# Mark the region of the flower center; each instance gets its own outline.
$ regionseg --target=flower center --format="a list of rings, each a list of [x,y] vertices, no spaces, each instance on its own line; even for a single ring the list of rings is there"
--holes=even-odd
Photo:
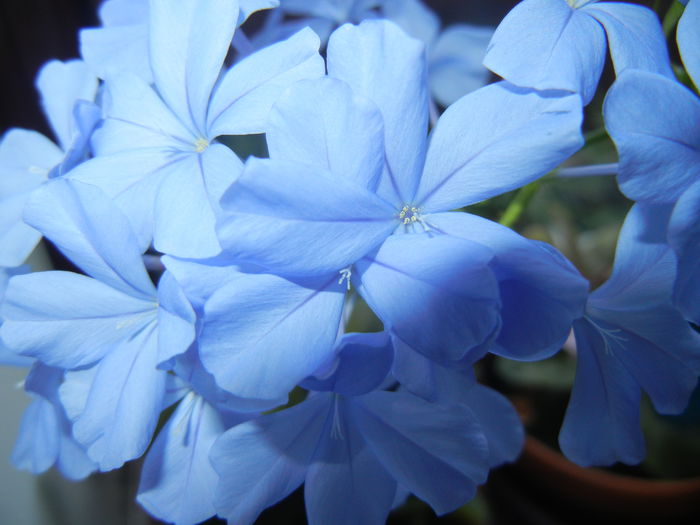
[[[409,205],[405,205],[401,210],[399,214],[399,219],[406,225],[417,222],[421,222],[421,218],[419,212],[419,208]]]
[[[209,143],[207,139],[203,138],[199,138],[194,142],[195,150],[198,153],[202,153],[209,145]]]

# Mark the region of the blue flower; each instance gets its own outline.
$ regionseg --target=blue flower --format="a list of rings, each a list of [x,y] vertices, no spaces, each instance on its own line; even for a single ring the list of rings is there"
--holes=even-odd
[[[439,17],[420,0],[383,0],[311,1],[283,0],[279,9],[270,13],[262,29],[250,38],[254,47],[261,47],[287,37],[307,25],[313,29],[325,44],[334,28],[345,23],[358,23],[366,19],[384,18],[396,23],[409,35],[421,40],[427,46],[430,89],[436,101],[446,107],[465,94],[486,84],[489,78],[488,70],[482,66],[482,60],[494,28],[464,24],[453,24],[441,32]],[[284,12],[294,15],[291,20],[284,20]]]
[[[618,461],[631,464],[640,462],[645,455],[644,442],[639,423],[639,403],[642,389],[648,394],[657,411],[666,414],[678,414],[684,409],[700,375],[700,338],[671,302],[671,294],[676,272],[676,260],[673,252],[663,240],[663,220],[653,223],[649,217],[668,215],[668,209],[637,204],[629,213],[620,235],[613,272],[609,280],[591,294],[584,317],[574,323],[578,359],[575,383],[559,439],[562,450],[572,460],[582,465],[608,465]],[[648,224],[657,224],[654,230],[649,230]]]
[[[12,455],[12,462],[16,468],[25,470],[38,475],[54,465],[66,477],[73,480],[83,479],[97,469],[97,465],[89,458],[84,449],[73,437],[70,424],[59,398],[59,387],[63,378],[63,370],[36,363],[25,381],[25,389],[34,399],[23,415],[19,432]]]
[[[606,99],[604,110],[607,128],[619,152],[620,162],[618,181],[621,189],[628,197],[641,202],[675,207],[668,225],[667,240],[673,248],[678,259],[678,272],[675,284],[675,302],[687,318],[695,322],[700,322],[700,274],[697,263],[700,246],[697,225],[700,221],[700,129],[697,124],[700,120],[700,100],[697,95],[676,82],[652,73],[637,71],[627,71],[615,82]],[[693,0],[687,6],[678,26],[677,39],[682,59],[691,78],[697,83],[700,79],[700,2]]]
[[[14,352],[33,357],[45,364],[67,370],[60,392],[61,400],[73,425],[74,436],[87,450],[90,457],[103,471],[118,467],[125,461],[140,456],[147,446],[161,412],[167,373],[156,367],[185,351],[194,338],[194,315],[172,276],[166,273],[155,288],[146,272],[136,240],[127,220],[115,206],[98,188],[60,177],[36,191],[27,205],[26,221],[49,238],[77,265],[90,276],[55,271],[16,276],[11,279],[3,305],[4,323],[0,329],[4,343]]]
[[[88,142],[94,128],[102,116],[100,110],[92,102],[97,92],[97,80],[88,70],[83,62],[76,60],[65,62],[54,60],[44,65],[37,76],[36,85],[41,97],[44,112],[57,140],[58,146],[38,132],[17,128],[9,130],[0,140],[0,202],[3,212],[0,218],[0,266],[13,267],[22,264],[41,238],[41,234],[23,222],[22,215],[25,203],[33,191],[44,183],[48,178],[62,175],[86,158],[88,151]]]
[[[104,79],[116,74],[128,72],[135,74],[149,84],[153,82],[154,77],[151,67],[149,49],[149,0],[105,0],[97,12],[103,27],[82,29],[79,33],[80,51],[83,58],[97,76]],[[238,25],[242,24],[252,12],[278,6],[278,0],[232,0],[228,3],[233,6],[237,3],[240,9]]]
[[[539,89],[562,89],[580,93],[586,105],[594,96],[606,56],[606,38],[615,69],[618,75],[627,69],[638,69],[658,73],[672,79],[673,75],[668,57],[664,36],[658,19],[652,11],[642,6],[620,2],[598,2],[594,0],[525,0],[514,7],[497,28],[484,60],[485,66],[514,84]]]
[[[318,53],[318,38],[310,31],[302,31],[287,40],[248,57],[222,74],[222,65],[229,50],[240,12],[238,3],[229,0],[180,2],[175,9],[172,2],[158,0],[150,3],[149,49],[155,86],[132,74],[121,74],[107,79],[106,121],[94,138],[96,157],[73,172],[72,177],[98,186],[117,202],[133,225],[143,250],[153,241],[158,251],[188,257],[215,256],[220,250],[214,231],[216,200],[238,174],[240,161],[230,149],[214,141],[219,135],[262,133],[269,108],[279,94],[291,81],[323,75],[323,62]]]
[[[421,353],[441,361],[458,361],[498,335],[502,291],[513,317],[531,297],[525,290],[550,297],[533,311],[545,313],[538,327],[548,326],[546,336],[520,337],[534,326],[528,320],[503,346],[521,357],[556,351],[584,304],[586,284],[562,257],[541,247],[511,239],[507,230],[494,224],[488,237],[469,232],[462,214],[442,213],[511,190],[546,173],[580,146],[580,97],[524,90],[501,83],[478,90],[452,105],[439,120],[427,145],[427,95],[423,46],[386,21],[367,21],[356,27],[347,25],[336,31],[328,44],[328,78],[295,84],[282,96],[271,113],[267,135],[271,159],[250,159],[241,177],[223,197],[219,235],[226,252],[237,260],[248,261],[285,276],[324,276],[350,280],[388,328]],[[521,250],[550,269],[561,267],[562,283],[546,292],[553,283],[526,269],[526,259],[517,254],[508,262],[508,249]],[[499,291],[497,281],[517,281],[521,283]],[[503,279],[494,276],[493,252],[500,252],[497,272]],[[567,290],[564,301],[554,299],[561,286]],[[547,314],[556,311],[555,320]]]
[[[284,498],[304,481],[308,523],[384,523],[402,487],[426,501],[440,514],[453,510],[474,496],[476,485],[485,481],[489,466],[513,459],[522,444],[522,433],[503,409],[504,400],[489,390],[479,388],[469,400],[482,411],[475,413],[464,405],[443,405],[430,403],[408,393],[371,391],[380,385],[389,367],[376,365],[390,362],[391,348],[384,334],[348,334],[339,345],[339,362],[333,374],[326,380],[313,382],[322,392],[311,393],[306,401],[294,407],[235,426],[215,442],[210,458],[220,477],[215,502],[218,513],[234,523],[251,524],[263,509]],[[489,439],[496,436],[499,445]],[[489,413],[482,421],[483,412]]]

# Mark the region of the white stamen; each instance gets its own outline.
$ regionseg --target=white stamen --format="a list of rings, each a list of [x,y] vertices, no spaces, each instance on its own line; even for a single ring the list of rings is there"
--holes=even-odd
[[[339,272],[341,276],[338,282],[338,284],[342,284],[344,280],[345,281],[347,282],[347,290],[350,291],[351,287],[351,278],[352,272],[350,267],[346,267],[348,268],[343,269]]]
[[[197,153],[201,153],[205,150],[206,150],[209,145],[209,143],[207,139],[203,138],[199,138],[194,142],[195,150]]]

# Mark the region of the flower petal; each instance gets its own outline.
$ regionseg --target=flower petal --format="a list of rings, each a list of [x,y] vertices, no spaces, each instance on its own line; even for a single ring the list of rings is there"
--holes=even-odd
[[[235,65],[224,74],[212,97],[207,119],[209,137],[266,132],[266,122],[271,107],[285,89],[298,80],[318,78],[324,75],[325,70],[323,60],[318,52],[320,43],[317,35],[311,29],[303,29],[286,40],[269,46],[247,57]]]
[[[607,345],[599,332],[589,321],[579,320],[574,325],[578,352],[576,377],[559,438],[561,449],[568,458],[582,466],[609,465],[619,461],[634,465],[643,459],[645,452],[644,440],[640,427],[639,414],[640,390],[638,385],[613,353],[606,351]]]
[[[674,301],[686,318],[698,324],[700,323],[700,200],[700,183],[696,182],[683,194],[674,207],[668,230],[668,240],[678,258],[677,276],[674,288]]]
[[[489,249],[475,243],[443,235],[433,236],[426,234],[391,235],[375,253],[368,255],[356,264],[359,274],[359,292],[384,323],[386,329],[392,331],[413,348],[428,357],[440,361],[455,361],[463,358],[469,352],[494,336],[499,326],[499,294],[496,280],[488,265],[493,255]]]
[[[432,133],[423,175],[414,203],[427,211],[445,211],[475,203],[519,187],[543,175],[560,164],[581,147],[584,141],[580,130],[582,116],[581,99],[576,95],[565,95],[561,92],[538,92],[522,89],[502,82],[487,86],[467,95],[448,108],[439,120]]]
[[[205,305],[205,314],[199,339],[201,360],[221,387],[237,396],[258,399],[276,399],[287,394],[292,388],[331,357],[340,320],[345,290],[335,275],[293,282],[270,274],[244,274],[240,273],[214,294]]]
[[[389,473],[396,479],[399,484],[432,506],[436,513],[443,514],[459,507],[474,496],[477,483],[485,482],[488,472],[488,447],[480,427],[473,416],[467,409],[454,405],[448,407],[430,403],[409,394],[398,392],[376,392],[359,398],[354,418],[369,447]]]
[[[540,90],[561,89],[579,93],[586,105],[593,98],[603,67],[606,54],[605,35],[603,29],[597,21],[581,10],[573,8],[562,0],[525,0],[514,7],[497,27],[484,59],[484,65],[511,83]]]
[[[658,16],[649,8],[628,3],[608,2],[598,2],[585,6],[582,11],[592,16],[602,24],[606,31],[610,52],[617,76],[627,69],[641,70],[657,73],[671,79],[675,79],[671,66],[666,45],[666,41]]]
[[[15,276],[10,281],[3,304],[2,313],[4,322],[0,328],[4,343],[15,352],[36,357],[47,364],[63,368],[73,368],[88,365],[100,359],[116,344],[126,339],[156,318],[156,304],[129,296],[89,277],[68,272],[52,271]]]
[[[700,177],[700,127],[696,126],[700,119],[700,100],[689,91],[676,82],[656,74],[639,71],[628,71],[621,75],[609,91],[604,104],[604,112],[607,129],[617,148],[620,158],[618,180],[621,189],[630,199],[649,201],[655,203],[669,203],[675,201],[686,188]],[[661,103],[672,99],[672,104]]]
[[[215,497],[215,506],[219,514],[230,522],[240,525],[251,525],[263,510],[281,500],[297,488],[304,480],[308,466],[316,450],[323,429],[326,424],[330,395],[319,395],[291,408],[264,416],[252,421],[235,426],[216,441],[211,450],[210,459],[220,478]]]
[[[239,179],[223,197],[221,205],[227,213],[218,224],[218,231],[222,246],[228,254],[240,260],[254,263],[284,274],[307,275],[320,275],[336,272],[351,264],[382,242],[397,225],[397,210],[368,190],[346,178],[332,174],[312,165],[263,159],[250,159]]]
[[[334,174],[346,177],[371,190],[375,189],[384,165],[384,133],[381,113],[370,100],[354,94],[348,85],[332,78],[325,77],[317,80],[299,81],[284,92],[271,111],[266,136],[271,159],[293,161],[317,166]]]
[[[160,94],[180,120],[193,132],[203,134],[206,129],[206,117],[210,97],[232,40],[239,14],[239,4],[237,0],[153,0],[150,4],[150,49],[151,65],[156,85]]]
[[[334,32],[329,41],[327,54],[328,75],[347,82],[356,93],[372,100],[380,110],[384,119],[386,159],[386,172],[380,184],[379,194],[391,202],[401,205],[412,202],[423,165],[427,143],[428,107],[427,71],[424,44],[409,37],[392,22],[368,20],[357,26],[346,24]]]
[[[680,52],[686,70],[697,87],[700,83],[700,31],[697,30],[700,25],[700,2],[694,0],[688,3],[678,24],[677,33],[677,39]]]

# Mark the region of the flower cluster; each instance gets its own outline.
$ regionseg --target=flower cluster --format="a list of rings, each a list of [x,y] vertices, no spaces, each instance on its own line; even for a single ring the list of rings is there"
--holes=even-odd
[[[675,78],[659,19],[647,8],[622,2],[523,0],[495,29],[464,26],[441,28],[437,17],[418,0],[107,0],[99,10],[103,26],[80,31],[81,60],[47,63],[36,84],[58,145],[34,131],[10,129],[0,142],[2,295],[0,361],[30,368],[24,387],[34,399],[23,420],[13,457],[16,466],[38,474],[53,466],[73,480],[116,468],[145,454],[137,501],[156,518],[191,525],[216,515],[244,525],[303,484],[309,523],[379,523],[411,493],[445,514],[469,501],[492,467],[517,458],[524,438],[519,418],[505,396],[477,382],[472,367],[488,353],[525,362],[547,358],[559,351],[573,329],[577,345],[577,375],[559,440],[564,454],[582,466],[640,462],[645,453],[638,413],[642,390],[661,414],[682,412],[700,374],[700,338],[689,322],[700,324],[700,99]],[[523,186],[556,170],[585,143],[581,130],[585,107],[595,95],[608,48],[618,77],[607,96],[603,118],[619,152],[618,179],[621,190],[634,201],[619,238],[612,276],[596,290],[557,249],[461,209]],[[688,77],[700,82],[700,0],[690,0],[678,25],[678,44]],[[22,263],[43,236],[83,272],[32,272]],[[229,146],[231,137],[263,133],[269,156],[243,159]],[[360,308],[369,308],[381,323],[381,332],[350,332],[348,319]],[[258,10],[265,23],[247,36],[246,19]],[[504,80],[491,83],[482,63]]]

